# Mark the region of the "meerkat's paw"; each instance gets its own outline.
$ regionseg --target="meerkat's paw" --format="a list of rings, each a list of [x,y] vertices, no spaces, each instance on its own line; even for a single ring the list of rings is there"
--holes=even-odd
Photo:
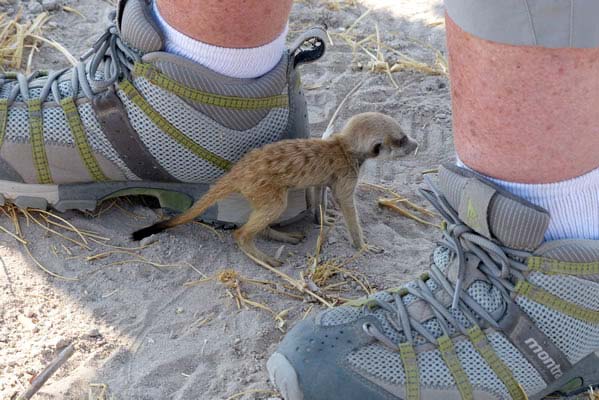
[[[284,262],[278,259],[271,257],[269,257],[269,261],[268,259],[267,263],[268,264],[274,268],[278,268],[282,266],[284,263]]]
[[[324,216],[322,223],[326,226],[328,227],[333,226],[336,222],[338,218],[339,214],[337,211],[329,210],[328,209]]]
[[[385,251],[384,248],[383,248],[379,246],[369,244],[365,244],[363,248],[363,251],[368,253],[375,254],[380,254],[384,252]]]
[[[290,238],[295,239],[301,241],[305,239],[306,236],[301,232],[289,232],[285,234]]]
[[[300,243],[305,237],[304,233],[296,232],[283,232],[276,230],[272,228],[269,228],[264,231],[264,236],[268,239],[283,242],[283,243],[296,244]]]

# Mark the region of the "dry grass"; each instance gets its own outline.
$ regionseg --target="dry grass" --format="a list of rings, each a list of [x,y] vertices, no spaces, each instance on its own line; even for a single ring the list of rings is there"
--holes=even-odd
[[[88,390],[88,395],[87,400],[112,400],[117,399],[109,394],[109,388],[107,384],[101,383],[90,383]]]
[[[244,396],[246,395],[253,394],[261,394],[268,397],[269,398],[274,396],[275,397],[281,397],[281,394],[279,392],[269,389],[250,389],[252,390],[248,390],[238,393],[237,393],[227,398],[226,400],[234,400],[239,399]]]
[[[0,14],[0,65],[4,70],[9,69],[20,69],[23,65],[24,61],[27,60],[27,69],[29,69],[34,52],[38,49],[39,39],[35,37],[41,37],[43,27],[49,18],[47,13],[41,13],[31,21],[21,22],[22,14],[20,10],[12,20],[5,14]]]
[[[48,13],[44,12],[39,14],[33,19],[29,21],[22,21],[22,10],[19,10],[12,19],[4,13],[0,14],[0,67],[3,71],[24,69],[25,73],[30,74],[31,70],[33,58],[39,47],[43,42],[62,53],[72,65],[77,64],[77,59],[63,46],[59,43],[43,36],[43,30],[44,26],[49,19]]]
[[[592,388],[591,388],[589,392],[589,399],[592,400],[599,400],[599,392],[594,391]]]
[[[201,276],[205,276],[190,263],[163,263],[151,260],[141,255],[139,252],[152,245],[129,247],[116,246],[110,243],[112,239],[101,235],[95,232],[78,228],[61,216],[49,211],[37,209],[20,209],[14,205],[8,204],[0,208],[0,216],[5,216],[9,223],[8,227],[0,224],[0,236],[7,235],[19,243],[35,265],[45,273],[57,279],[68,281],[79,281],[109,267],[127,265],[148,265],[162,271],[172,268],[189,268],[197,272]],[[106,261],[101,265],[76,276],[66,276],[51,270],[42,263],[30,248],[30,241],[23,228],[25,226],[34,226],[45,232],[48,237],[52,237],[58,240],[63,248],[59,248],[53,244],[49,246],[48,252],[58,258],[69,260],[78,259],[93,263],[100,261]],[[113,203],[113,209],[117,203]]]
[[[397,193],[391,189],[384,186],[370,183],[361,183],[359,187],[367,187],[385,193],[392,197],[379,198],[377,202],[379,206],[387,208],[405,217],[425,225],[441,228],[440,215],[425,208],[415,204],[405,197]]]
[[[355,20],[346,30],[339,32],[328,33],[331,46],[335,43],[335,38],[339,38],[353,48],[354,56],[359,52],[365,54],[370,60],[368,64],[368,70],[373,73],[383,73],[387,75],[391,84],[397,89],[401,88],[392,74],[402,71],[412,71],[428,75],[438,75],[448,77],[448,71],[447,61],[440,51],[427,44],[417,40],[409,38],[406,38],[417,45],[431,51],[435,61],[431,64],[418,60],[388,45],[382,41],[378,24],[372,15],[372,9],[368,9]],[[366,32],[365,34],[356,33],[355,27],[361,24],[368,24],[371,28],[371,33]]]
[[[224,287],[228,296],[234,300],[238,309],[246,308],[256,308],[267,312],[271,314],[275,321],[277,329],[283,332],[286,324],[286,318],[289,311],[288,309],[279,312],[275,312],[272,308],[262,303],[252,300],[243,290],[242,285],[251,285],[258,286],[264,290],[301,300],[303,298],[288,292],[292,288],[283,286],[271,281],[251,279],[243,276],[232,269],[225,269],[213,276],[194,281],[188,282],[183,285],[189,287],[195,286],[212,281],[219,283]]]

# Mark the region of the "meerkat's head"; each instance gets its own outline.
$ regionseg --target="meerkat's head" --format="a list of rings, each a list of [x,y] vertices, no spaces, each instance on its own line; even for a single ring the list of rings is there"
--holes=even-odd
[[[413,153],[417,147],[417,142],[404,133],[399,124],[396,120],[384,114],[376,112],[367,112],[356,115],[349,120],[341,132],[339,136],[343,141],[348,151],[364,160],[372,158],[383,159],[395,158]]]

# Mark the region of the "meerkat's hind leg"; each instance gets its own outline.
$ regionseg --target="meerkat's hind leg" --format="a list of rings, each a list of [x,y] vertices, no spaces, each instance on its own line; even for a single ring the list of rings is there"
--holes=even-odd
[[[300,243],[305,237],[304,233],[296,232],[282,232],[268,226],[263,232],[263,236],[268,239],[278,241],[285,243],[296,244]]]
[[[240,249],[251,258],[256,258],[274,267],[282,265],[281,261],[264,253],[255,247],[255,241],[256,236],[266,231],[282,214],[287,206],[287,191],[276,188],[261,188],[261,194],[251,193],[242,193],[246,198],[251,200],[253,210],[250,215],[247,222],[241,227],[235,231],[234,236]]]

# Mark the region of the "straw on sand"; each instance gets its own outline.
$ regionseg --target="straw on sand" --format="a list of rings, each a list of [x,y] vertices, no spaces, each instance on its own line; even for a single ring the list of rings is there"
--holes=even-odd
[[[362,13],[348,28],[341,32],[334,32],[329,34],[330,37],[336,37],[340,38],[353,48],[354,54],[359,50],[370,58],[369,67],[369,71],[375,73],[385,73],[388,77],[393,87],[399,90],[401,88],[392,74],[402,71],[413,71],[429,75],[435,75],[448,76],[448,72],[447,61],[441,52],[428,44],[422,42],[412,38],[405,38],[415,44],[432,52],[434,56],[434,63],[432,64],[417,60],[398,50],[388,45],[382,41],[378,23],[370,18],[373,9],[371,8]],[[355,32],[355,27],[361,24],[368,23],[374,28],[374,32],[364,35]]]
[[[32,35],[41,35],[43,25],[48,21],[48,13],[41,13],[31,21],[20,23],[22,16],[20,10],[12,20],[5,14],[0,14],[0,66],[4,69],[16,69],[21,68],[25,59],[28,50],[32,52],[37,48],[38,40],[32,37]]]

